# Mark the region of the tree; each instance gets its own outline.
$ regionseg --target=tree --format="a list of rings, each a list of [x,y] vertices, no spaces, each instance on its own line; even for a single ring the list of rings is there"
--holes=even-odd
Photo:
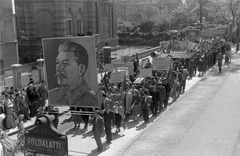
[[[141,32],[145,34],[150,33],[151,33],[155,25],[154,22],[150,21],[144,21],[139,25],[140,31]]]
[[[226,2],[226,5],[231,19],[231,22],[229,30],[228,39],[229,40],[231,41],[232,39],[232,33],[234,25],[236,25],[236,21],[237,23],[240,19],[239,13],[240,11],[240,0],[230,0]]]

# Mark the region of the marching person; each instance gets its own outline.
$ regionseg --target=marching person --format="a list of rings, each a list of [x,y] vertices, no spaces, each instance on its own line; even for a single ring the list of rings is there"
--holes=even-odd
[[[147,91],[145,91],[144,90],[143,95],[141,98],[141,105],[143,117],[144,122],[147,123],[149,122],[149,107],[152,102],[152,100],[150,96],[149,97]]]
[[[94,135],[94,138],[98,147],[97,151],[101,152],[103,149],[102,140],[101,142],[101,137],[104,132],[104,121],[102,117],[101,118],[100,113],[99,111],[95,109],[94,111],[94,115],[92,121],[93,126],[92,127],[92,131]]]
[[[177,69],[177,78],[180,85],[180,88],[179,93],[181,93],[183,84],[182,85],[183,77],[182,72],[179,71],[179,69]]]
[[[44,107],[46,103],[47,95],[47,91],[45,86],[45,82],[43,81],[41,81],[41,83],[37,89],[37,90],[39,94],[39,104],[40,102],[39,107]]]
[[[37,109],[38,96],[36,90],[33,84],[31,83],[30,83],[27,88],[26,94],[28,99],[29,99],[29,105],[30,113],[30,117],[34,117],[37,113],[37,111],[38,107]]]
[[[104,125],[105,127],[106,139],[107,141],[105,142],[110,144],[112,140],[112,134],[111,130],[112,124],[113,126],[115,122],[114,113],[111,109],[110,111],[110,106],[111,105],[107,104],[106,103],[105,110],[103,110]]]
[[[134,89],[133,91],[132,106],[131,106],[133,110],[132,116],[134,117],[134,121],[137,121],[138,116],[139,112],[140,98],[139,93],[137,89]]]
[[[159,82],[158,90],[159,92],[159,113],[161,114],[163,108],[164,100],[166,97],[166,92],[165,88],[162,84],[162,82]]]
[[[121,124],[122,124],[125,117],[124,111],[123,108],[118,101],[115,101],[114,106],[115,120],[116,129],[116,133],[120,132],[120,130]]]
[[[185,92],[186,82],[186,80],[189,74],[186,68],[186,67],[183,66],[182,77],[182,91]]]
[[[153,89],[150,93],[150,94],[152,97],[152,102],[150,107],[154,118],[155,117],[156,117],[158,112],[158,108],[160,99],[160,95],[158,90],[156,89],[156,85],[153,85]]]
[[[219,69],[219,73],[223,72],[222,71],[222,63],[223,57],[221,53],[219,53],[217,57],[217,60]]]
[[[164,78],[163,81],[163,85],[165,89],[166,93],[166,96],[164,100],[164,107],[167,108],[168,104],[168,102],[170,94],[171,89],[170,84],[166,78]]]

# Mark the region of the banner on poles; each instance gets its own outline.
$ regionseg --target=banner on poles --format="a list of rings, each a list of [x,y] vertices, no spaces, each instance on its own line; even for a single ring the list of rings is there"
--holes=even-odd
[[[132,57],[130,56],[121,56],[121,62],[126,63],[127,63],[131,62]]]
[[[110,79],[110,83],[119,83],[123,82],[124,78],[126,74],[125,71],[117,71],[113,73],[111,73]]]
[[[168,54],[159,54],[159,58],[190,58],[195,54],[193,53],[172,53]]]
[[[106,71],[111,72],[113,71],[113,64],[105,64],[105,67]]]
[[[127,80],[129,80],[129,71],[128,67],[119,67],[118,66],[117,71],[125,71],[125,72],[126,76],[125,74]]]
[[[198,29],[189,29],[185,31],[185,39],[186,41],[190,41],[195,43],[200,41],[200,30]]]
[[[205,30],[201,31],[201,36],[205,37],[206,36],[212,36],[217,35],[215,36],[220,36],[225,34],[226,30],[216,29],[207,29],[209,30]]]
[[[140,77],[148,77],[152,76],[152,69],[140,69]]]
[[[176,52],[183,52],[188,50],[195,49],[197,45],[196,43],[188,41],[173,41],[171,45],[171,51]]]
[[[166,58],[153,58],[153,63],[152,61],[153,69],[153,70],[158,71],[168,71],[170,67],[171,62],[171,58],[170,58],[164,57]]]
[[[117,69],[119,67],[128,67],[129,73],[129,75],[134,75],[134,68],[133,63],[113,63],[113,69]]]

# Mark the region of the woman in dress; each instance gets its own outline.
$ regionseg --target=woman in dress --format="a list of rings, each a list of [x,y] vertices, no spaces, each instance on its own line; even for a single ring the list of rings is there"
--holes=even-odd
[[[116,88],[115,91],[115,93],[113,97],[113,102],[118,101],[121,105],[122,97],[118,88]]]
[[[116,133],[120,132],[120,128],[122,124],[123,125],[122,123],[124,118],[125,118],[124,112],[123,108],[118,101],[115,101],[114,104],[115,121],[116,127]]]
[[[133,110],[133,112],[132,116],[134,117],[134,121],[137,121],[138,113],[140,102],[140,96],[138,90],[134,89],[133,92],[132,102],[132,106],[131,106]]]
[[[10,138],[9,137],[2,128],[2,121],[3,121],[5,117],[2,115],[0,115],[0,146],[1,144],[0,149],[0,155],[3,156],[14,156],[14,152],[15,154],[17,150],[17,145],[16,141],[15,141]]]
[[[77,114],[76,112],[74,113],[73,114],[73,120],[75,127],[74,125],[74,129],[79,129],[80,127],[80,123],[82,123],[82,118],[80,114]],[[76,108],[75,109],[76,111],[80,111],[80,109]]]
[[[123,97],[124,101],[125,113],[126,118],[125,119],[127,122],[130,116],[130,113],[132,101],[132,93],[129,85],[127,85],[127,87],[123,95],[124,95],[124,99]]]
[[[176,78],[175,77],[172,81],[172,88],[170,94],[172,98],[173,102],[177,100],[177,84],[178,86],[177,82],[178,83]]]
[[[15,119],[16,121],[16,116],[14,115],[13,108],[14,106],[12,101],[9,95],[7,94],[5,94],[4,105],[6,114],[5,123],[6,121],[5,125],[6,123],[6,129],[8,129],[15,128],[16,126]]]

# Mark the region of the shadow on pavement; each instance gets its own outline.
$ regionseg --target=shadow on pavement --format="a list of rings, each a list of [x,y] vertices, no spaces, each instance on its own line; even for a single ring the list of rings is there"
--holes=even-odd
[[[91,153],[90,153],[86,156],[96,156],[102,153],[98,151],[97,152],[97,148],[93,150],[92,149]],[[109,145],[107,145],[103,144],[103,148],[102,152],[103,152],[109,149]]]
[[[112,133],[112,141],[113,143],[115,139],[116,140],[120,138],[126,136],[124,134],[122,135],[114,133]],[[90,153],[86,156],[96,156],[102,153],[98,151],[97,152],[97,148],[93,150],[92,149],[91,153]],[[106,143],[106,142],[103,142],[103,148],[102,152],[107,150],[111,147],[108,146],[111,145]]]
[[[90,130],[91,131],[87,131],[87,133],[84,133],[83,132],[82,137],[83,139],[88,137],[92,137],[93,135],[92,131]],[[86,130],[84,131],[86,132]]]
[[[66,123],[74,121],[70,118],[64,120],[60,123],[61,125]]]
[[[71,135],[73,135],[70,137],[74,137],[78,135],[83,135],[84,137],[84,133],[87,131],[84,129],[75,129],[73,128],[69,130],[64,134],[68,136]]]
[[[217,66],[213,68],[212,69],[209,73],[209,76],[225,76],[229,73],[239,73],[240,71],[240,65],[238,64],[231,64],[227,65],[224,65],[222,69],[222,72],[221,73],[217,72],[219,71]]]
[[[139,117],[137,121],[131,120],[127,122],[125,120],[125,125],[126,129],[128,129],[135,128],[138,123],[139,125]]]

